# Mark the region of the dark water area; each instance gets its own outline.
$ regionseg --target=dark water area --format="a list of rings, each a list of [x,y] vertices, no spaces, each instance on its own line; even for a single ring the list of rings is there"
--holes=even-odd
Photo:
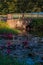
[[[25,36],[23,35],[21,36],[21,35],[13,35],[13,39],[10,39],[11,40],[3,38],[0,37],[0,52],[3,56],[6,56],[6,55],[12,56],[13,58],[17,58],[19,62],[22,62],[24,60],[27,64],[34,65],[35,62],[40,62],[43,63],[43,36],[42,33],[39,32],[39,34],[36,32],[36,33],[32,32],[30,33],[30,31],[27,36]],[[37,34],[36,34],[37,33]],[[42,65],[43,65],[43,64]]]

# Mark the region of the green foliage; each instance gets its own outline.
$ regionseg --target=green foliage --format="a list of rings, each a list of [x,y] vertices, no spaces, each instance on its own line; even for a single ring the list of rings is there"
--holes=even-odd
[[[28,12],[26,13],[31,12],[41,12],[39,11],[43,12],[43,0],[0,0],[0,14],[15,13],[23,13]]]
[[[31,24],[32,27],[36,29],[40,29],[43,28],[43,19],[33,19],[32,23]]]
[[[33,19],[32,23],[30,25],[32,26],[32,30],[31,33],[35,35],[43,36],[43,19]],[[40,31],[40,32],[39,33],[39,31]]]

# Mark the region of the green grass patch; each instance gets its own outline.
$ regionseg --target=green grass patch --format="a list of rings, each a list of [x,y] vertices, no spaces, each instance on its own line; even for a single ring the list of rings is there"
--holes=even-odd
[[[7,22],[1,21],[0,22],[0,34],[5,33],[17,34],[21,31],[20,30],[14,29],[9,28],[7,24],[5,23]]]
[[[0,34],[7,33],[5,34],[9,33],[13,34],[17,34],[21,31],[14,29],[15,30],[8,28],[0,28]]]

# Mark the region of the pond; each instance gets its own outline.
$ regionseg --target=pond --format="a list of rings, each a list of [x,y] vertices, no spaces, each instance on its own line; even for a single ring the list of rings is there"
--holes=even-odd
[[[23,36],[19,35],[15,35],[14,34],[13,39],[10,40],[2,38],[2,40],[0,37],[0,53],[4,56],[8,55],[14,57],[12,58],[17,58],[19,62],[22,62],[24,59],[26,63],[32,65],[35,63],[33,62],[43,62],[43,36],[34,35],[29,33],[28,36],[21,35]]]

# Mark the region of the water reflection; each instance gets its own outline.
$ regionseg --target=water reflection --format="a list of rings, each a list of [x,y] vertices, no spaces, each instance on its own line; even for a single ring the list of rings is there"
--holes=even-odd
[[[7,55],[8,54],[13,57],[14,57],[18,58],[19,62],[21,60],[22,62],[23,58],[24,60],[25,58],[27,63],[31,62],[33,65],[34,63],[33,62],[37,62],[38,61],[43,62],[43,37],[35,36],[36,35],[33,36],[32,34],[28,34],[28,38],[27,36],[21,36],[17,35],[16,37],[14,34],[14,39],[11,40],[6,40],[3,38],[4,39],[0,39],[0,51],[3,56]],[[10,41],[11,44],[8,46],[6,46],[6,45],[8,41]],[[3,41],[4,41],[4,42],[3,43]],[[19,59],[20,59],[20,60],[19,61]]]

